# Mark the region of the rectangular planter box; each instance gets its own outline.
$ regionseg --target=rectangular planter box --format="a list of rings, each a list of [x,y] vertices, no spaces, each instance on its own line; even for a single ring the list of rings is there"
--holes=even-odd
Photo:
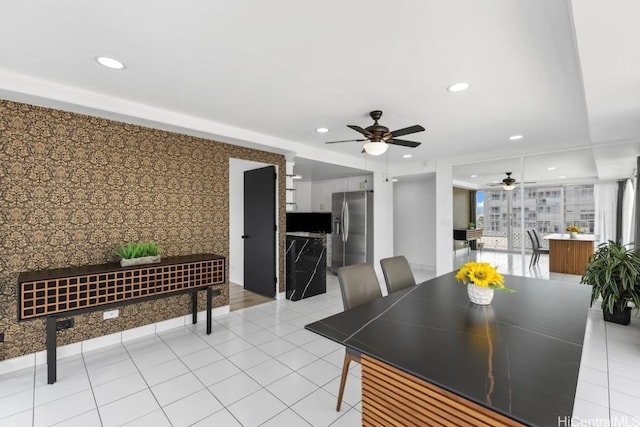
[[[120,261],[120,265],[123,267],[146,264],[154,263],[158,263],[161,259],[159,255],[155,256],[151,256],[134,258],[128,259],[122,258]]]
[[[619,311],[615,308],[613,313],[609,313],[607,310],[603,310],[604,320],[607,321],[623,325],[628,325],[630,322],[631,308],[627,307],[624,311]]]

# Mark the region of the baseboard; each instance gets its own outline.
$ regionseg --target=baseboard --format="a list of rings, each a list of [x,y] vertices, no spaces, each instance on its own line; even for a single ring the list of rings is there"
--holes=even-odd
[[[95,338],[63,346],[59,346],[56,350],[56,355],[58,360],[86,352],[91,351],[151,335],[174,328],[191,324],[192,320],[192,315],[190,314],[172,319]],[[45,364],[47,360],[46,350],[26,355],[0,361],[0,375],[36,366],[41,364]],[[230,313],[230,308],[227,304],[226,306],[214,308],[211,313],[213,318]],[[197,313],[198,322],[206,322],[206,310]]]

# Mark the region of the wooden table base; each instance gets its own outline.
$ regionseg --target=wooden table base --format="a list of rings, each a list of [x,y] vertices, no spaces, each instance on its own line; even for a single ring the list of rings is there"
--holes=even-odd
[[[370,357],[362,355],[362,426],[474,426],[522,426],[522,424],[484,407],[415,377]]]

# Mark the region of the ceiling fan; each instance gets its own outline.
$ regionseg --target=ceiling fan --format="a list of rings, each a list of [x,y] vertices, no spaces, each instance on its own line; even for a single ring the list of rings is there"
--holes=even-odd
[[[505,172],[507,176],[503,179],[501,183],[492,183],[488,185],[491,186],[502,186],[503,190],[510,191],[514,189],[516,184],[521,184],[515,180],[517,179],[512,178],[511,176],[512,172]],[[536,182],[534,182],[525,182],[525,184],[532,184]]]
[[[426,129],[420,125],[416,125],[392,131],[386,127],[379,124],[378,121],[381,117],[383,112],[379,110],[370,111],[370,116],[374,121],[373,125],[363,128],[356,125],[346,125],[350,128],[365,136],[365,139],[355,139],[325,142],[328,144],[347,142],[360,142],[369,141],[363,145],[363,150],[372,155],[380,155],[386,152],[389,144],[399,145],[413,148],[417,147],[422,143],[398,139],[396,137],[424,131]]]

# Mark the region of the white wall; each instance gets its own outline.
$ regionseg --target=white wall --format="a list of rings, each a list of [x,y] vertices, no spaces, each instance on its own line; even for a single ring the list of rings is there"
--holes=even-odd
[[[398,182],[394,182],[393,195],[393,241],[394,255],[404,255],[413,267],[425,270],[436,271],[436,180],[434,172],[417,176],[401,177]]]
[[[238,159],[230,159],[229,168],[229,272],[229,280],[234,283],[244,286],[244,242],[241,237],[244,233],[244,171],[270,166],[268,164]]]

